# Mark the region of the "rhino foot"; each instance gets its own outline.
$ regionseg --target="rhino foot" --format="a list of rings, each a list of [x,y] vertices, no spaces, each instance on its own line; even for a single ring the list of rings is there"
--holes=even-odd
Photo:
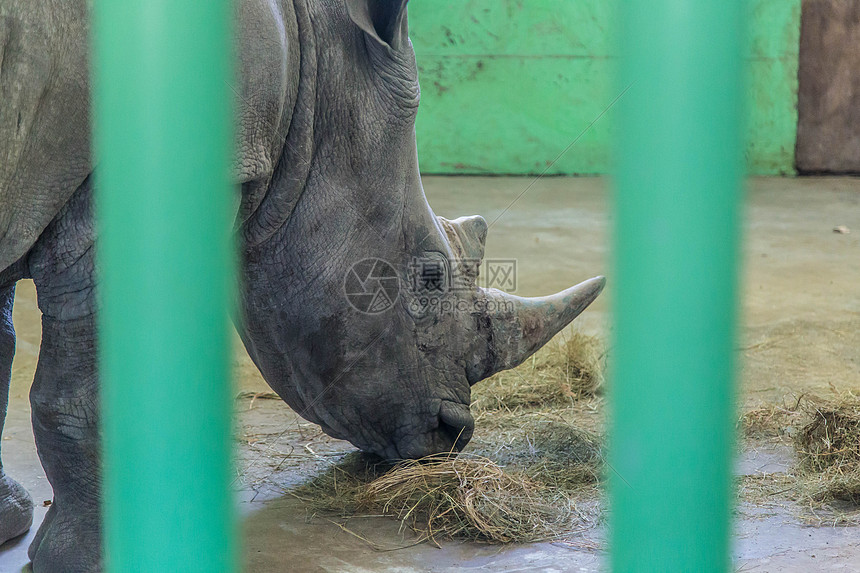
[[[97,573],[103,571],[98,508],[62,506],[55,503],[50,509],[29,550],[33,573]]]
[[[0,471],[0,545],[23,534],[28,531],[32,524],[34,508],[32,498],[24,487],[4,474]]]

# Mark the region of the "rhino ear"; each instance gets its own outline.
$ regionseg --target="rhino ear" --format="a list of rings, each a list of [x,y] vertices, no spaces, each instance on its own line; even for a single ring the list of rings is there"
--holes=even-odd
[[[346,0],[346,6],[350,17],[354,23],[372,38],[384,46],[397,50],[407,36],[406,27],[406,5],[409,0]]]
[[[437,217],[447,236],[453,252],[458,259],[463,272],[473,280],[477,278],[480,264],[484,256],[485,245],[488,229],[488,225],[483,217],[476,215],[450,220],[441,217]]]
[[[484,218],[479,215],[461,217],[454,220],[449,220],[442,217],[438,217],[452,243],[456,243],[461,255],[466,258],[479,260],[483,259],[488,230],[488,226]]]

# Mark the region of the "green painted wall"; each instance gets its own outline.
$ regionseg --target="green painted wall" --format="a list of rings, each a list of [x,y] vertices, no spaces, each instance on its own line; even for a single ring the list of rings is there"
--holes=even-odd
[[[422,170],[427,173],[520,174],[595,174],[609,172],[613,114],[612,103],[619,95],[614,83],[613,3],[604,0],[416,0],[409,3],[410,33],[417,53],[422,91],[422,102],[417,121],[419,153]],[[747,155],[750,172],[757,174],[793,173],[796,128],[797,70],[800,16],[800,0],[748,0],[750,37],[747,53],[749,65],[748,96]]]

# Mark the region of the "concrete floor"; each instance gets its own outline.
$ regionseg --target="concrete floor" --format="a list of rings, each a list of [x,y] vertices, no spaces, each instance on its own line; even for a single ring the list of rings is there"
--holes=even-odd
[[[810,392],[823,395],[860,388],[860,179],[755,179],[750,182],[746,213],[743,294],[744,327],[739,348],[743,361],[740,407],[745,409],[782,400],[791,393]],[[289,488],[320,471],[351,446],[323,436],[316,427],[300,420],[282,402],[246,397],[236,401],[239,468],[235,485],[243,519],[244,562],[248,571],[457,571],[596,571],[605,565],[600,526],[564,543],[503,547],[447,542],[442,550],[427,544],[394,551],[379,551],[409,544],[409,534],[399,534],[397,524],[383,519],[351,519],[347,527],[380,547],[374,548],[325,518],[309,516],[300,502],[288,494]],[[487,258],[517,259],[518,295],[548,294],[596,274],[612,275],[607,266],[609,213],[605,180],[544,178],[511,206],[531,180],[515,178],[425,178],[427,197],[438,214],[450,217],[478,213],[491,222]],[[738,509],[733,553],[738,571],[795,571],[832,570],[860,572],[860,528],[806,527],[785,507],[760,508],[743,502]],[[14,314],[19,343],[13,370],[10,410],[2,445],[5,468],[31,491],[38,506],[37,523],[43,518],[51,492],[37,459],[29,421],[27,394],[38,354],[40,326],[32,283],[20,284]],[[738,473],[781,472],[790,466],[790,451],[777,447],[749,448],[738,456]],[[0,547],[0,573],[19,571],[27,564],[26,548],[36,528],[29,535]],[[239,389],[250,393],[268,390],[243,350],[238,345],[235,360]],[[582,330],[607,335],[609,291],[576,321]],[[836,235],[832,228],[842,225],[854,232]]]

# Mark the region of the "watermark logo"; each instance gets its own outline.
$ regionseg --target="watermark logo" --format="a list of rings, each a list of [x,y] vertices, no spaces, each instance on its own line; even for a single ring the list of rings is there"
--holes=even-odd
[[[475,284],[472,279],[480,266],[481,272],[477,279],[477,285],[483,288],[494,288],[511,293],[515,292],[517,287],[517,261],[513,259],[489,259],[482,261],[478,259],[447,259],[442,256],[426,256],[420,257],[413,257],[408,266],[409,288],[412,294],[429,295],[439,295],[451,293],[472,291]]]
[[[382,259],[368,258],[355,263],[347,272],[344,281],[344,291],[349,302],[359,312],[370,314],[381,314],[394,306],[403,290],[409,312],[417,318],[432,314],[480,313],[498,311],[496,298],[475,297],[475,287],[494,288],[508,292],[515,292],[517,285],[517,262],[513,259],[448,259],[442,253],[430,253],[411,258],[407,266],[403,283],[394,266]]]
[[[481,274],[478,281],[480,286],[484,288],[494,288],[511,293],[515,292],[517,287],[517,261],[513,259],[487,259],[482,266]]]
[[[413,257],[408,265],[407,272],[409,280],[409,289],[412,294],[428,294],[443,295],[455,290],[452,278],[451,266],[448,259],[440,254],[430,253],[422,257]]]
[[[347,271],[344,281],[344,291],[349,302],[355,309],[363,313],[372,314],[378,314],[389,310],[396,302],[400,293],[400,280],[394,267],[384,260],[375,258],[367,258],[356,263]]]
[[[478,286],[495,288],[511,292],[516,289],[516,261],[512,259],[497,260],[463,259],[448,259],[438,253],[428,253],[421,257],[414,257],[408,265],[409,311],[415,318],[430,315],[490,313],[506,310],[513,311],[511,302],[493,298],[475,297],[475,277],[481,269],[477,282]],[[506,308],[497,308],[503,304]]]

